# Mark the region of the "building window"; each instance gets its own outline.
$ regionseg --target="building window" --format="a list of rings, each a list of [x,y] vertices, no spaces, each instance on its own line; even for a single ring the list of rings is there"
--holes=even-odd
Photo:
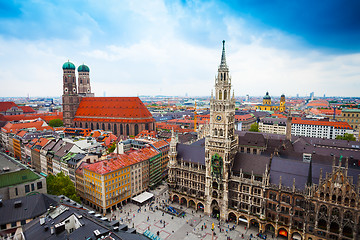
[[[37,182],[37,189],[42,189],[42,182]]]
[[[21,223],[21,225],[25,225],[26,224],[26,220],[22,220]]]
[[[15,193],[17,197],[18,195],[18,190],[19,189],[15,188]]]
[[[29,185],[25,185],[25,193],[29,193],[30,192],[30,188]]]
[[[11,225],[11,227],[16,227],[17,223],[16,222],[12,222]]]

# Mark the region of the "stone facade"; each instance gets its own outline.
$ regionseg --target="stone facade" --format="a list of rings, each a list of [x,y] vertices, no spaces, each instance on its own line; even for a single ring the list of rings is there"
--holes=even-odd
[[[360,154],[354,151],[351,146],[330,146],[335,140],[318,142],[313,141],[311,145],[302,137],[295,137],[280,135],[264,137],[262,133],[252,133],[234,132],[234,98],[230,97],[231,85],[223,48],[223,54],[217,77],[215,81],[215,96],[211,97],[209,134],[205,138],[189,145],[179,143],[176,135],[172,133],[169,155],[169,175],[168,179],[170,200],[205,213],[217,219],[243,225],[248,228],[255,228],[260,232],[281,239],[304,239],[308,240],[343,239],[358,239],[360,232],[360,182],[358,178],[360,170],[355,164],[360,158]],[[344,154],[346,161],[344,167],[341,163]]]

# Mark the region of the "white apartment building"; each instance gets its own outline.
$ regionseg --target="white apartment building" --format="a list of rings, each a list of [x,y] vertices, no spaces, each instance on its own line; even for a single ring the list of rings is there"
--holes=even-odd
[[[335,139],[339,135],[343,135],[346,133],[350,134],[354,134],[354,130],[351,127],[347,122],[319,121],[321,120],[305,120],[298,118],[292,120],[291,130],[291,134],[295,136],[301,136],[321,138],[331,139]]]

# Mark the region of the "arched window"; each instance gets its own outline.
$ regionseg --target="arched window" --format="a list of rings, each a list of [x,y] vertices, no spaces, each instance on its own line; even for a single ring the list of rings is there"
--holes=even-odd
[[[88,128],[88,123],[86,121],[85,125],[85,128]]]
[[[228,91],[224,90],[224,100],[227,100],[227,92]]]
[[[148,130],[149,130],[149,126],[147,122],[145,125],[145,129]]]
[[[223,74],[221,72],[220,77],[221,75],[221,80],[223,80]]]
[[[99,123],[96,123],[96,129],[99,129]]]
[[[82,128],[82,123],[80,121],[80,128]]]
[[[105,130],[105,124],[103,122],[102,126],[102,130]]]
[[[120,135],[123,135],[123,126],[124,125],[120,124]]]
[[[138,130],[139,132],[138,125],[139,124],[135,124],[134,131],[135,129],[135,135],[134,133],[135,136],[138,135]]]
[[[126,135],[130,135],[129,132],[129,126],[130,125],[126,124]]]
[[[223,91],[219,90],[219,100],[222,100],[222,92]]]
[[[93,125],[93,123],[91,123],[91,130],[94,130]]]
[[[111,130],[111,125],[112,124],[108,123],[108,130],[112,131]]]
[[[220,129],[219,131],[219,135],[222,136],[223,136],[223,129]]]
[[[216,127],[214,130],[214,135],[217,136],[218,134]]]
[[[117,124],[114,124],[114,134],[117,135]]]

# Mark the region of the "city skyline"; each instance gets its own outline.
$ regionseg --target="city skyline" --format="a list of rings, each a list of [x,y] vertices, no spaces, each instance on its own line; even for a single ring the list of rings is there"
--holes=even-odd
[[[341,2],[329,1],[324,5],[307,1],[299,3],[257,1],[256,3],[231,1],[226,4],[219,1],[151,1],[145,5],[140,1],[107,1],[103,2],[91,1],[67,1],[59,3],[53,2],[30,1],[22,2],[0,2],[0,82],[2,86],[0,92],[1,97],[26,96],[61,96],[62,64],[68,60],[78,66],[84,63],[89,66],[92,88],[96,96],[102,96],[105,91],[107,96],[126,96],[149,95],[207,96],[212,88],[216,68],[220,64],[221,40],[226,39],[226,57],[232,76],[232,83],[236,96],[262,96],[268,91],[273,96],[300,94],[302,96],[314,91],[317,96],[356,96],[359,89],[360,63],[359,25],[360,17],[356,14],[360,8],[360,4],[354,1]]]

